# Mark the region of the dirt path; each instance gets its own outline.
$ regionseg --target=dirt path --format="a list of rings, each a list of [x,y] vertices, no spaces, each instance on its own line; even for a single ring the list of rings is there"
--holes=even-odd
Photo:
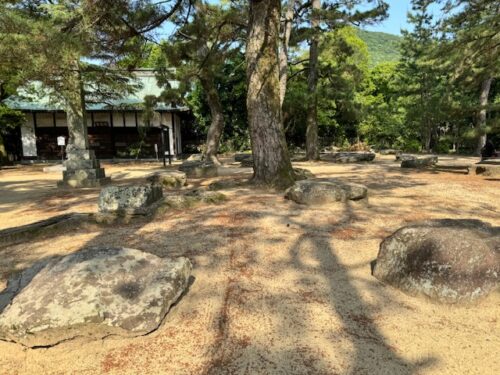
[[[371,165],[296,164],[310,169],[320,177],[335,176],[366,184],[370,189],[369,206],[356,203],[310,208],[284,200],[281,194],[243,188],[226,191],[230,199],[223,204],[169,212],[153,222],[137,221],[120,227],[83,226],[72,233],[57,232],[53,237],[40,238],[33,242],[0,248],[0,280],[4,282],[8,276],[45,257],[70,253],[88,245],[106,244],[133,247],[162,256],[188,256],[193,262],[195,279],[188,292],[167,316],[162,326],[150,335],[133,339],[111,338],[100,341],[72,341],[47,349],[28,350],[11,343],[0,342],[0,374],[100,374],[494,374],[500,372],[498,349],[500,345],[500,294],[496,293],[476,306],[454,307],[439,305],[405,295],[381,284],[370,275],[370,262],[376,257],[380,240],[406,223],[429,218],[475,218],[500,226],[498,181],[453,174],[402,171],[388,158]],[[134,173],[145,173],[146,167]],[[209,181],[193,181],[202,185]]]

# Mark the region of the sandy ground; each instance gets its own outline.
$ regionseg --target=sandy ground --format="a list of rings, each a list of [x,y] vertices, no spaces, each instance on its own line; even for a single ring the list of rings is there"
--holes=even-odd
[[[199,206],[188,210],[172,210],[153,221],[137,220],[128,225],[102,226],[83,225],[70,233],[62,230],[31,242],[0,247],[0,291],[9,276],[43,258],[68,254],[89,245],[103,244],[133,247],[162,256],[187,256],[192,260],[194,281],[187,293],[169,313],[160,328],[147,336],[130,339],[114,337],[98,341],[77,340],[46,349],[27,349],[12,343],[0,342],[0,373],[7,374],[422,374],[500,374],[500,293],[495,293],[475,306],[445,306],[408,296],[377,281],[370,275],[370,262],[376,257],[381,239],[407,223],[430,218],[475,218],[500,226],[498,180],[448,173],[402,171],[388,155],[371,164],[336,165],[328,163],[295,163],[322,177],[333,176],[367,185],[370,190],[369,204],[336,204],[311,208],[284,200],[282,194],[246,188],[227,190],[228,201],[218,205]],[[53,187],[60,174],[43,174],[35,167],[0,171],[0,227],[19,225],[66,212],[88,212],[96,210],[97,190],[58,190]],[[118,184],[140,179],[158,166],[146,165],[106,165],[106,170]],[[240,170],[226,168],[224,173],[246,175]],[[190,181],[195,185],[204,185],[215,179]],[[474,162],[470,159],[455,162]]]

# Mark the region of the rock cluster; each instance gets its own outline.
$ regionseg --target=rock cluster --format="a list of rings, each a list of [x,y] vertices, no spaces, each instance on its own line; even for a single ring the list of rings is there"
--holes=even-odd
[[[471,302],[490,293],[498,287],[500,271],[500,228],[494,227],[477,220],[456,220],[447,219],[428,221],[407,226],[400,229],[381,243],[380,248],[372,274],[381,281],[413,295],[423,295],[440,302],[449,303]]]
[[[10,280],[6,292],[1,293],[10,300],[0,316],[0,335],[2,339],[20,343],[29,347],[50,346],[75,337],[102,338],[112,334],[130,336],[145,335],[158,327],[169,310],[187,288],[192,266],[187,258],[160,258],[154,255],[133,249],[100,247],[87,249],[48,262],[36,264],[26,270],[18,277]]]

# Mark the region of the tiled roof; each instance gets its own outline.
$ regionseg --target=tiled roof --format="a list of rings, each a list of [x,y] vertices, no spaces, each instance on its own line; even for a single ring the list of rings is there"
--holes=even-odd
[[[93,104],[87,104],[87,110],[94,111],[116,109],[141,109],[145,96],[150,95],[159,96],[163,90],[158,86],[154,71],[146,69],[142,69],[134,72],[140,87],[136,92],[126,97],[106,103]],[[61,103],[56,102],[48,95],[34,94],[26,90],[18,90],[19,95],[10,97],[3,102],[10,108],[28,111],[50,111],[63,110]],[[164,103],[158,103],[154,109],[164,111],[188,111],[188,108],[184,106],[174,106]],[[179,83],[171,80],[170,84],[175,88]],[[40,83],[33,83],[34,86],[40,88]]]

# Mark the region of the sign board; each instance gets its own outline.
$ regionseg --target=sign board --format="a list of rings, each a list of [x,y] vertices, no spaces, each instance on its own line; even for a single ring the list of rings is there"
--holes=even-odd
[[[58,137],[57,138],[57,145],[60,146],[65,146],[65,138],[64,136],[60,136]]]

